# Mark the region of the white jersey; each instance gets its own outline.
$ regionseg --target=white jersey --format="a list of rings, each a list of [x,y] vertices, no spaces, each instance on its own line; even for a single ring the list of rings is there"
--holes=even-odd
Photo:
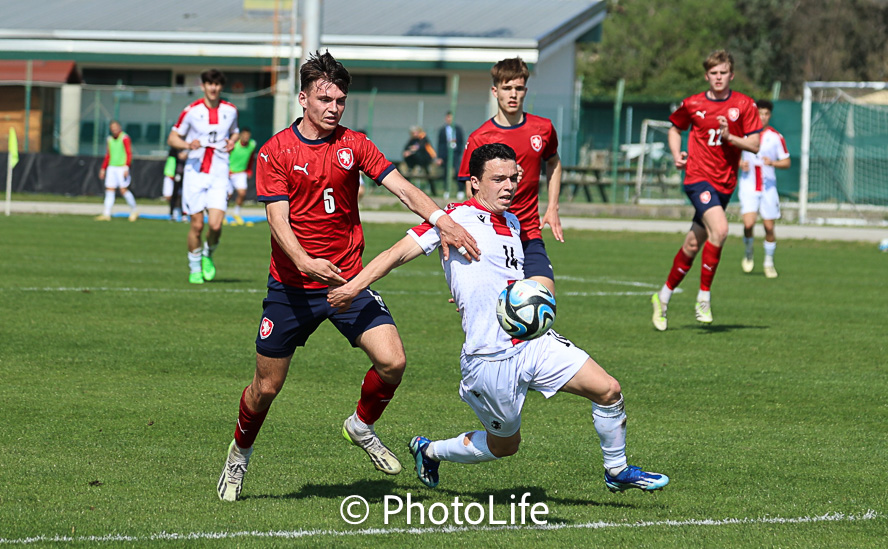
[[[761,133],[759,153],[755,154],[748,151],[743,151],[742,160],[748,163],[749,169],[740,173],[738,184],[748,190],[761,191],[766,184],[776,185],[776,171],[774,167],[764,165],[764,158],[774,161],[783,160],[790,156],[782,135],[769,125]]]
[[[515,353],[523,342],[514,340],[502,330],[496,318],[496,305],[499,294],[510,283],[524,278],[523,270],[524,256],[520,235],[520,225],[516,216],[508,212],[499,215],[491,213],[475,200],[455,205],[448,212],[452,218],[474,237],[481,253],[479,261],[469,261],[452,249],[446,263],[440,251],[446,280],[462,317],[462,327],[466,335],[463,352],[468,355],[484,355],[499,359]],[[441,245],[439,230],[426,222],[408,231],[427,256]]]
[[[229,168],[229,152],[225,150],[229,138],[235,134],[239,133],[237,108],[231,103],[221,100],[218,107],[214,109],[208,107],[203,98],[194,102],[184,109],[172,129],[187,142],[197,139],[201,145],[200,149],[189,150],[188,157],[189,163],[199,166],[198,171],[202,173],[210,173],[223,176],[227,181]]]

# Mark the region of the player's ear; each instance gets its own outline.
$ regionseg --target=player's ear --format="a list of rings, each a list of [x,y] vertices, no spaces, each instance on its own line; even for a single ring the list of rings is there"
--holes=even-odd
[[[473,194],[477,193],[477,192],[480,188],[480,182],[476,177],[472,176],[470,179],[471,187],[473,191]]]

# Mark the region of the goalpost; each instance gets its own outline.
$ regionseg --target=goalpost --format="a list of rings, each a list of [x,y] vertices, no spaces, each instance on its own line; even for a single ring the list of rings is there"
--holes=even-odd
[[[799,190],[799,222],[808,222],[808,210],[813,205],[822,205],[835,210],[850,209],[861,215],[864,210],[888,210],[888,82],[805,82],[802,109],[801,172]]]
[[[674,162],[668,146],[668,131],[672,124],[668,121],[649,119],[643,119],[641,127],[639,144],[629,146],[637,150],[627,150],[627,156],[631,157],[637,155],[634,202],[638,203],[644,195],[651,194],[654,188],[658,188],[660,197],[665,199],[671,196],[666,183],[680,177],[674,167]]]

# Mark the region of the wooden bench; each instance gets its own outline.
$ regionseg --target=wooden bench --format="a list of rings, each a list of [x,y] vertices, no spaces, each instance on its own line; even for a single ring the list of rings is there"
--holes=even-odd
[[[607,190],[613,187],[612,172],[611,167],[573,166],[567,166],[562,168],[561,192],[568,188],[568,201],[572,201],[575,197],[578,189],[582,189],[588,202],[593,202],[590,188],[597,188],[603,203],[608,203]],[[617,167],[617,186],[624,188],[629,186],[634,191],[636,184],[635,178],[637,171],[635,167],[624,167]],[[663,188],[672,184],[666,180],[667,172],[666,168],[659,168],[652,171],[647,169],[646,174],[654,173],[655,183]]]

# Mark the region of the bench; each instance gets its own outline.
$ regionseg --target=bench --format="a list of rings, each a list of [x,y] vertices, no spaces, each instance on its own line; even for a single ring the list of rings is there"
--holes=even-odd
[[[612,169],[608,167],[576,166],[564,166],[562,170],[561,191],[568,187],[568,201],[572,201],[575,197],[578,189],[582,189],[588,202],[593,202],[590,188],[597,188],[603,203],[608,203],[607,189],[613,188]],[[617,167],[617,185],[624,188],[629,187],[633,189],[633,195],[636,184],[635,176],[638,170],[634,167],[624,167]],[[653,174],[655,179],[654,183],[663,189],[675,183],[667,180],[667,168],[658,168],[653,170],[646,170],[647,175]]]

